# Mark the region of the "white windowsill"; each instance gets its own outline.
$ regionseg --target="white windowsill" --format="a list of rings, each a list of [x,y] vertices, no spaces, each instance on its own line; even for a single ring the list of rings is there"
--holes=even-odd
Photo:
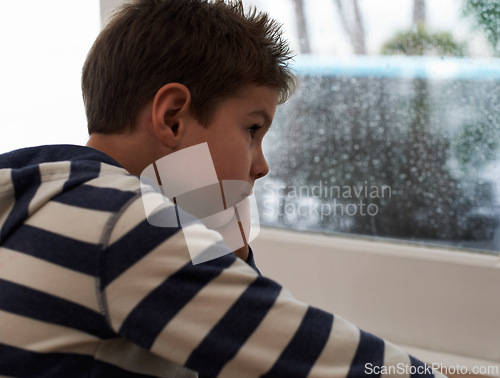
[[[376,241],[351,237],[336,236],[263,228],[260,234],[252,244],[257,263],[262,272],[287,287],[297,298],[346,318],[363,329],[398,344],[409,346],[415,351],[415,355],[430,362],[462,361],[463,364],[486,363],[500,364],[500,258],[496,256],[406,245],[400,242]]]

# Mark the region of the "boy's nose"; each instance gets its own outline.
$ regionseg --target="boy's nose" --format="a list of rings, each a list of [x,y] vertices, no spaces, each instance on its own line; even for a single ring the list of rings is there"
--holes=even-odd
[[[263,150],[259,150],[252,163],[252,170],[251,174],[253,179],[256,180],[263,177],[267,175],[269,171],[269,167],[265,157],[262,151]]]

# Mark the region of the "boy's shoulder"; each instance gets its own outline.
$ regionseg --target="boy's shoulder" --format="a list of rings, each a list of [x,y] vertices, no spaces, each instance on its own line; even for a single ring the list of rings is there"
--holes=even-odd
[[[140,196],[140,182],[138,177],[131,175],[115,161],[103,153],[88,147],[65,145],[54,145],[28,148],[14,151],[0,156],[0,185],[2,202],[9,205],[4,208],[8,213],[2,215],[6,222],[2,224],[2,235],[6,235],[17,228],[40,209],[50,205],[54,208],[84,211],[87,210],[113,213],[118,211],[134,198]]]

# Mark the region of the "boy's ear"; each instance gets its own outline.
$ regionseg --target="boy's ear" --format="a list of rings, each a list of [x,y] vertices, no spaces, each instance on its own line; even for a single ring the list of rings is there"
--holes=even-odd
[[[190,105],[191,99],[190,92],[186,86],[178,83],[169,83],[160,88],[156,94],[153,102],[152,115],[152,122],[155,133],[158,139],[165,147],[172,148],[178,144],[186,126],[186,120],[190,115]]]

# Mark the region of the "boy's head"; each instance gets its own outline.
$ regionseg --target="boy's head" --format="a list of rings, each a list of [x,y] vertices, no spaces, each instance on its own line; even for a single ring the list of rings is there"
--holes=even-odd
[[[132,129],[141,108],[154,98],[158,90],[167,83],[181,83],[189,89],[191,97],[190,111],[201,124],[208,124],[221,101],[230,98],[249,85],[267,86],[277,90],[279,103],[285,102],[293,89],[294,78],[289,69],[290,51],[286,42],[282,40],[279,26],[265,14],[253,12],[245,14],[241,1],[175,0],[135,0],[123,6],[102,31],[89,53],[83,69],[82,87],[90,134],[97,133],[110,134]]]

